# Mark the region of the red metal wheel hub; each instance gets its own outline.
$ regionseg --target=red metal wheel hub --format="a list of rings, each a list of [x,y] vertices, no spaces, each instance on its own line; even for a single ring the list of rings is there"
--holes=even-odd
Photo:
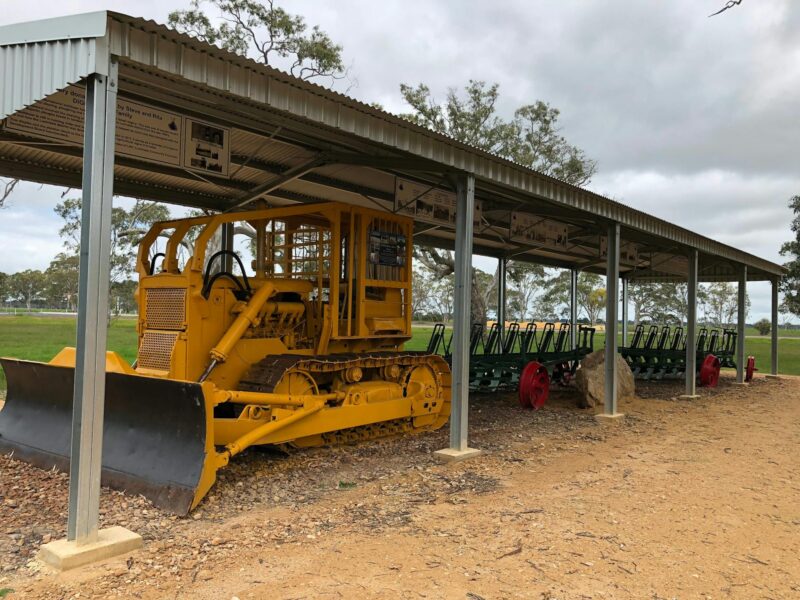
[[[531,361],[524,368],[520,376],[519,393],[519,401],[521,405],[526,408],[540,409],[546,402],[549,395],[550,378],[546,369],[543,365],[536,361]]]
[[[755,366],[755,359],[752,355],[747,358],[745,374],[745,381],[748,382],[752,381],[754,374],[758,370]]]
[[[708,354],[701,365],[700,374],[700,384],[704,387],[717,387],[719,379],[721,364],[719,358],[712,354]]]

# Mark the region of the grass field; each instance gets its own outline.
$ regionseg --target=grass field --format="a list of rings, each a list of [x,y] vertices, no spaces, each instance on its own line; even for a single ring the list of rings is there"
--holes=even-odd
[[[75,345],[75,319],[67,317],[0,316],[0,356],[6,356],[41,361],[50,360],[62,347]],[[108,335],[108,348],[119,353],[127,360],[132,362],[136,355],[136,319],[122,318],[112,322]],[[795,331],[781,331],[781,337],[797,337],[797,339],[780,339],[779,344],[780,373],[800,375],[800,340]],[[757,365],[762,371],[769,372],[770,338],[747,337],[746,352],[755,356]],[[405,347],[410,350],[425,350],[432,330],[431,326],[415,326],[412,339]],[[598,334],[595,338],[595,348],[602,348],[605,336]],[[0,370],[0,390],[5,390],[5,377]],[[755,330],[747,334],[755,335]]]

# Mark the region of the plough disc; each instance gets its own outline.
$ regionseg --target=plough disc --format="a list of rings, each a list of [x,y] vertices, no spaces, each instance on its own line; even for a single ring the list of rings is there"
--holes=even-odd
[[[531,361],[524,368],[520,376],[519,391],[519,399],[521,406],[538,410],[545,404],[549,395],[549,389],[550,379],[547,370],[543,365],[536,361]]]
[[[721,364],[720,359],[712,354],[707,355],[702,364],[700,371],[700,384],[704,387],[717,387],[719,379]]]

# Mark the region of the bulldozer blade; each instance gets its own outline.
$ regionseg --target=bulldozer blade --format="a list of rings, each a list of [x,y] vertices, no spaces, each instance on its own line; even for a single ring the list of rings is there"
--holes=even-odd
[[[102,456],[102,484],[132,494],[142,494],[159,507],[184,516],[204,494],[205,490],[194,500],[206,467],[208,450],[214,450],[208,439],[212,437],[203,389],[200,384],[109,372],[106,376],[106,393]],[[7,398],[0,414],[0,451],[45,469],[55,468],[68,472],[70,459],[74,376],[74,368],[13,359],[0,359],[7,381]],[[203,478],[213,480],[216,468]]]

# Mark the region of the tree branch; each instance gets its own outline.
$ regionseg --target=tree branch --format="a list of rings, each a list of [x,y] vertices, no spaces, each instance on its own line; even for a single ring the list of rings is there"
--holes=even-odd
[[[743,0],[729,0],[721,9],[708,16],[712,17],[720,14],[735,6],[741,5]]]
[[[3,208],[6,201],[9,198],[20,181],[19,179],[10,179],[8,180],[1,180],[3,188],[2,192],[0,194],[0,209]]]

